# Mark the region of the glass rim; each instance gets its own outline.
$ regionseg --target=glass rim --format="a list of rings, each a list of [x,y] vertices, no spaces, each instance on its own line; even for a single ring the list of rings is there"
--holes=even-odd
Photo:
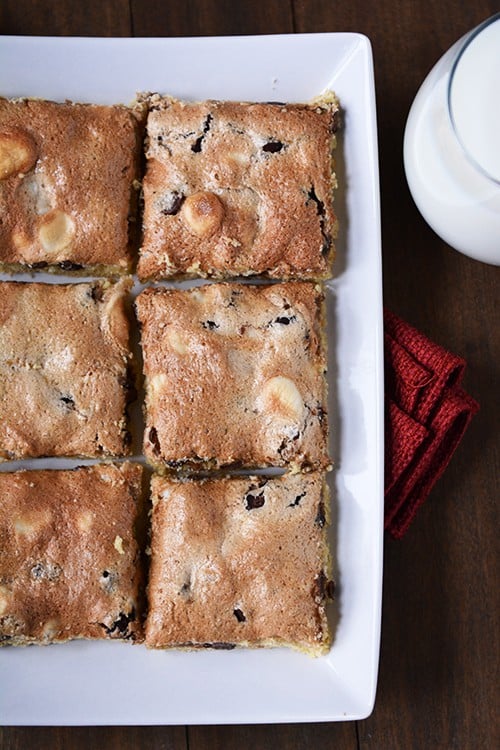
[[[460,137],[453,113],[451,98],[452,87],[456,71],[459,64],[464,53],[477,36],[493,23],[500,21],[500,11],[491,16],[481,23],[470,32],[466,36],[457,52],[450,71],[447,87],[447,105],[448,113],[454,134],[466,157],[473,167],[481,173],[485,177],[494,183],[500,186],[500,178],[493,175],[479,163],[471,153]]]

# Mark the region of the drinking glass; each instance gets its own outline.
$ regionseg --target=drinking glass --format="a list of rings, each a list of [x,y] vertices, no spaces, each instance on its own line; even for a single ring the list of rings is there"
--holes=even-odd
[[[433,67],[418,92],[409,113],[404,136],[404,165],[410,191],[417,206],[426,221],[445,242],[466,255],[491,264],[500,265],[500,12],[458,40]]]

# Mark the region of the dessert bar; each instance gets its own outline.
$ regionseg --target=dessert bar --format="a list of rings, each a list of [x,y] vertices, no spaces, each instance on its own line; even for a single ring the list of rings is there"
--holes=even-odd
[[[229,648],[236,646],[274,646],[285,645],[317,655],[329,650],[330,636],[325,608],[327,598],[332,594],[330,560],[326,536],[328,504],[323,474],[315,472],[307,475],[287,475],[273,478],[253,477],[179,481],[157,476],[152,479],[153,504],[150,572],[145,640],[148,647]]]
[[[142,639],[140,586],[141,580],[140,554],[135,529],[140,510],[142,466],[125,462],[120,466],[109,464],[60,471],[46,470],[0,472],[0,645],[44,644],[78,638]]]
[[[146,394],[146,423],[144,450],[147,459],[160,469],[206,469],[232,465],[248,467],[287,466],[303,469],[328,467],[325,369],[326,363],[323,336],[323,294],[319,286],[306,282],[286,282],[273,285],[255,285],[216,283],[187,290],[156,288],[145,289],[135,301],[141,325]]]
[[[144,215],[143,238],[138,270],[141,279],[193,276],[225,278],[254,275],[276,278],[319,279],[329,277],[334,253],[336,222],[331,196],[337,181],[332,169],[332,152],[335,142],[338,106],[334,95],[330,94],[310,104],[213,102],[187,103],[156,95],[150,98],[146,147],[147,167],[144,182]]]
[[[104,106],[54,102],[32,99],[9,100],[0,98],[0,267],[3,271],[42,270],[107,275],[127,272],[131,264],[129,224],[136,219],[135,213],[140,146],[139,108],[135,111],[123,106]]]
[[[129,453],[130,435],[127,428],[126,406],[132,395],[129,378],[130,353],[128,344],[129,326],[125,308],[126,293],[131,285],[129,280],[123,279],[115,284],[106,281],[72,284],[53,284],[0,282],[0,460],[47,456],[117,456]]]

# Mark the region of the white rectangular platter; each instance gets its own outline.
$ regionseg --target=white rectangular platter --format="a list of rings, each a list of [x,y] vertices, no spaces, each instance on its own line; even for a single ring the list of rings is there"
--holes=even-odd
[[[340,224],[334,280],[327,282],[331,450],[336,466],[330,477],[333,513],[332,542],[337,598],[331,613],[335,636],[330,654],[317,659],[285,649],[184,652],[160,652],[116,642],[77,642],[46,647],[0,648],[0,725],[47,725],[208,724],[329,721],[365,718],[373,708],[377,680],[381,609],[383,510],[383,338],[379,195],[375,103],[371,46],[365,36],[352,33],[210,38],[120,39],[0,37],[0,96],[24,96],[103,103],[130,102],[138,91],[157,91],[185,99],[219,98],[246,101],[308,101],[328,88],[336,91],[344,114],[337,155],[338,189],[335,202]]]

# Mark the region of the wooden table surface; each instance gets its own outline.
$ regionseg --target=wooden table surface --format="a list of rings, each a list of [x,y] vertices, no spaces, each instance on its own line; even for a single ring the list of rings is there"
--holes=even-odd
[[[0,34],[112,36],[179,36],[341,31],[363,32],[371,39],[374,51],[380,154],[385,305],[444,346],[468,359],[465,387],[482,405],[452,461],[403,542],[386,538],[380,675],[376,704],[372,716],[362,722],[322,724],[214,727],[0,728],[1,750],[107,748],[157,750],[256,750],[273,747],[282,750],[335,750],[485,749],[500,747],[495,697],[498,683],[498,536],[497,532],[500,329],[498,312],[500,269],[478,263],[450,249],[426,225],[414,205],[406,185],[402,161],[402,134],[410,103],[430,67],[456,39],[500,8],[495,0],[475,0],[471,3],[419,0],[351,0],[344,2],[313,0],[271,0],[240,3],[234,0],[103,0],[35,2],[31,0],[1,0],[0,5]],[[110,686],[110,700],[127,700],[127,686]]]

